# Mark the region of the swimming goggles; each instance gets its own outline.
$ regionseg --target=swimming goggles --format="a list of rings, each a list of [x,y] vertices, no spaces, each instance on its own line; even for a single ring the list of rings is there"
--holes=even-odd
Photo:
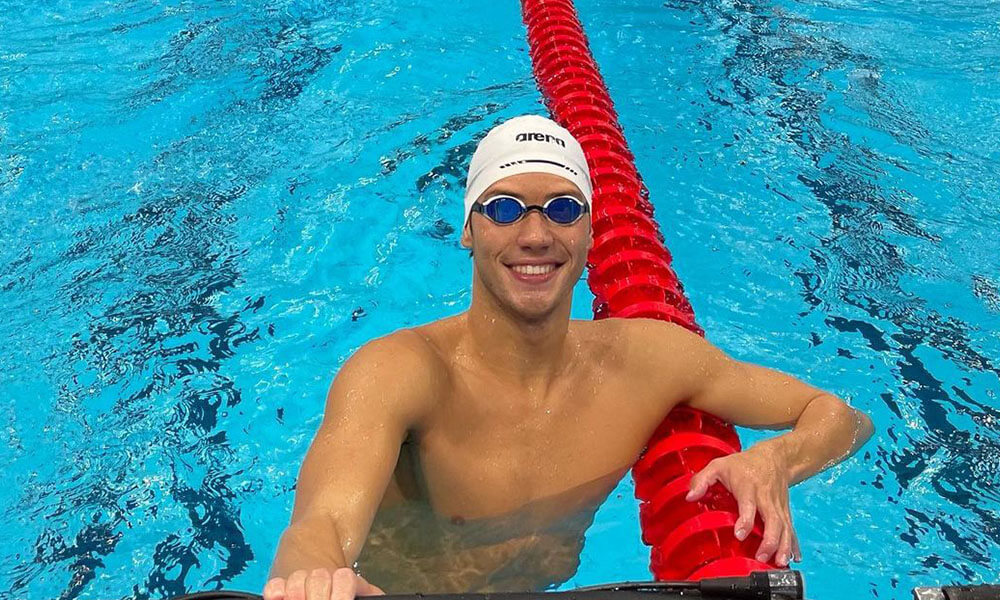
[[[571,225],[581,218],[581,216],[589,211],[588,206],[575,197],[566,195],[551,198],[541,206],[535,205],[527,206],[518,198],[507,195],[497,195],[489,198],[481,203],[474,203],[471,208],[472,212],[481,213],[495,223],[501,225],[507,225],[515,223],[520,220],[531,210],[538,210],[551,222],[561,225]]]

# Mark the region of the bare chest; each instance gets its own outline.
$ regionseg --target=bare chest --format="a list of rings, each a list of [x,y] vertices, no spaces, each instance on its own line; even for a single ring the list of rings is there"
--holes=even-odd
[[[440,516],[456,519],[470,519],[499,515],[530,507],[538,519],[552,519],[600,503],[618,480],[610,475],[623,473],[637,458],[658,422],[652,399],[643,397],[641,386],[611,369],[594,369],[553,383],[546,391],[508,388],[486,378],[457,377],[435,420],[412,447],[410,465],[423,497]]]

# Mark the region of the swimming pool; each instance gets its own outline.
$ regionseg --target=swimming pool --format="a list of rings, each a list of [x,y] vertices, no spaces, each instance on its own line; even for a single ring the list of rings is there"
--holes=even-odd
[[[0,215],[4,219],[0,295],[5,314],[0,359],[4,395],[2,463],[11,483],[0,491],[6,530],[0,541],[0,596],[15,598],[159,597],[209,587],[259,589],[289,513],[296,471],[314,431],[329,381],[349,353],[373,336],[463,311],[469,300],[470,262],[458,243],[464,170],[476,142],[490,125],[517,114],[543,111],[531,72],[517,3],[452,3],[445,18],[430,4],[189,3],[4,6],[0,20]],[[997,242],[1000,84],[995,83],[1000,41],[995,2],[942,3],[578,2],[577,6],[695,312],[709,339],[738,358],[778,368],[839,394],[874,417],[878,433],[855,459],[792,488],[793,515],[802,544],[809,597],[907,598],[916,583],[993,580],[1000,569],[1000,366],[1000,273]],[[587,535],[579,572],[562,587],[645,577],[648,554],[639,539],[629,478],[606,501]],[[590,319],[590,295],[580,282],[573,316]]]

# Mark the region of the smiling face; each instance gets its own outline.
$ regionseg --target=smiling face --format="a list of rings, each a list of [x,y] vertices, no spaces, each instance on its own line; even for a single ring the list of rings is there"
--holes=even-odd
[[[592,242],[590,219],[587,214],[571,225],[561,225],[551,222],[539,211],[530,211],[521,220],[509,225],[498,225],[480,213],[473,213],[461,236],[462,245],[473,250],[474,270],[474,289],[489,294],[498,307],[528,321],[537,321],[545,318],[562,306],[568,316],[573,287],[582,274]],[[576,185],[564,178],[546,173],[523,173],[498,180],[479,196],[477,202],[498,194],[512,195],[520,199],[528,206],[542,205],[551,198],[562,195],[572,195],[582,200],[584,196]]]

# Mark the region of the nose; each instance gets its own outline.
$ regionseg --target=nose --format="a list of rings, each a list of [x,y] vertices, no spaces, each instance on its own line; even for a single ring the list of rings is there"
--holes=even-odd
[[[525,249],[532,249],[543,250],[548,248],[552,244],[553,236],[548,224],[545,216],[538,211],[529,211],[518,224],[519,229],[517,239],[519,245]]]

